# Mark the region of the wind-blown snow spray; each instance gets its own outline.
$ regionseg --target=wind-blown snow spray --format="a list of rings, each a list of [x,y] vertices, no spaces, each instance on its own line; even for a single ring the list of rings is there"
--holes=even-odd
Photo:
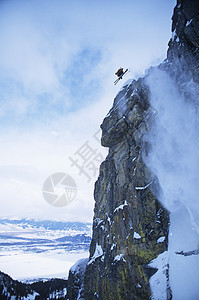
[[[146,139],[150,142],[151,150],[146,159],[146,163],[157,177],[159,182],[161,191],[158,196],[160,201],[169,212],[171,221],[169,239],[169,275],[171,288],[174,300],[199,299],[199,189],[199,97],[194,102],[184,97],[182,92],[183,86],[180,91],[175,83],[167,73],[157,68],[153,68],[150,72],[147,78],[147,82],[150,88],[151,94],[150,100],[154,116],[154,121]],[[186,89],[190,84],[189,93],[195,96],[197,93],[195,90],[191,91],[192,86],[191,82],[186,82]],[[198,99],[198,107],[196,105]]]

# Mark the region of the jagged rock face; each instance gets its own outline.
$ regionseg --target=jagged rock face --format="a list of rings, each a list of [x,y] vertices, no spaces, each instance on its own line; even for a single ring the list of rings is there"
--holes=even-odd
[[[114,105],[102,123],[102,145],[110,149],[107,157],[100,167],[100,174],[95,186],[94,196],[96,201],[94,213],[93,234],[90,250],[90,259],[87,266],[84,280],[85,286],[85,299],[149,299],[150,295],[149,278],[157,270],[151,269],[147,266],[149,262],[167,249],[168,235],[168,224],[169,220],[167,211],[161,206],[154,195],[153,190],[156,186],[156,182],[143,161],[143,156],[147,155],[148,147],[143,138],[150,125],[150,117],[151,111],[148,100],[149,92],[143,78],[123,88],[114,100]]]
[[[199,0],[178,0],[175,8],[174,8],[172,28],[173,35],[171,40],[169,42],[168,57],[168,61],[171,63],[170,68],[170,73],[175,75],[177,81],[180,86],[183,82],[183,74],[186,73],[186,80],[192,80],[198,83],[199,81],[199,23]]]
[[[85,259],[81,259],[74,264],[71,268],[69,272],[68,282],[67,293],[67,299],[81,299],[84,295],[84,287],[83,289],[84,283],[84,275],[87,263],[88,263],[88,259],[87,258]]]

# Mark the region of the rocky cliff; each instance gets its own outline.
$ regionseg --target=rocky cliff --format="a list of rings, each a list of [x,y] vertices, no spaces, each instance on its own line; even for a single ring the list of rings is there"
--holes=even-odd
[[[102,146],[109,147],[109,153],[106,160],[101,164],[99,177],[95,185],[94,195],[95,203],[92,241],[90,247],[90,255],[84,275],[84,291],[81,295],[86,299],[151,299],[151,279],[157,270],[150,262],[159,257],[161,261],[161,270],[159,270],[158,281],[163,281],[164,295],[162,299],[171,299],[172,295],[169,282],[169,266],[164,255],[168,248],[169,213],[158,201],[160,190],[158,180],[145,164],[146,159],[151,148],[149,143],[145,137],[150,130],[153,122],[155,113],[150,101],[151,95],[148,79],[152,70],[149,71],[147,76],[124,86],[114,100],[113,106],[101,125],[102,133]],[[195,95],[190,95],[190,85],[198,88],[199,74],[199,4],[197,0],[178,0],[174,11],[172,29],[173,35],[169,43],[168,58],[156,69],[163,70],[173,80],[180,91],[183,95],[194,101]],[[82,287],[82,282],[78,285]]]
[[[178,85],[181,85],[183,80],[184,75],[186,72],[186,80],[192,80],[197,83],[199,82],[199,75],[198,77],[199,69],[199,4],[198,0],[178,0],[176,5],[174,11],[172,18],[172,37],[169,42],[169,45],[167,57],[167,66],[169,69],[171,74],[174,76],[178,83]]]
[[[144,142],[143,138],[150,125],[150,117],[149,92],[143,78],[124,87],[116,97],[112,108],[102,123],[102,145],[109,148],[109,154],[101,166],[98,180],[95,186],[94,196],[96,201],[94,214],[92,242],[90,248],[90,259],[86,269],[85,278],[85,299],[125,299],[148,298],[150,294],[148,279],[156,271],[148,267],[149,262],[167,249],[168,235],[168,214],[155,197],[153,191],[156,187],[156,181],[145,165],[143,158],[148,150],[148,145]]]

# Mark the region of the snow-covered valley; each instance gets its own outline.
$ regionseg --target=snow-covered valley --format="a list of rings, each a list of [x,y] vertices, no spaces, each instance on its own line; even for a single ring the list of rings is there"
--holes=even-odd
[[[77,259],[88,257],[88,250],[90,242],[91,228],[91,224],[77,223],[72,223],[52,221],[45,221],[22,219],[14,218],[16,219],[0,219],[0,270],[8,274],[13,278],[22,281],[34,281],[38,279],[51,278],[67,278],[69,269]]]

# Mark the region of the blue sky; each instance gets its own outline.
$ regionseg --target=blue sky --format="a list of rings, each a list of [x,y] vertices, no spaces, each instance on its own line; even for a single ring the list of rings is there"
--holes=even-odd
[[[96,177],[89,184],[83,176],[78,175],[78,170],[71,166],[69,158],[88,140],[105,158],[108,149],[103,149],[93,137],[107,112],[111,108],[114,97],[124,82],[114,86],[115,72],[119,66],[131,68],[125,79],[141,77],[150,65],[158,65],[166,56],[167,46],[171,33],[171,17],[175,4],[174,0],[164,1],[160,0],[102,1],[80,0],[76,1],[60,0],[1,0],[0,5],[0,116],[0,129],[1,151],[0,166],[1,216],[21,216],[64,219],[65,220],[91,220],[93,207],[93,185]],[[54,172],[67,172],[76,180],[78,188],[77,198],[66,209],[56,209],[48,205],[42,197],[42,185],[45,179]]]

